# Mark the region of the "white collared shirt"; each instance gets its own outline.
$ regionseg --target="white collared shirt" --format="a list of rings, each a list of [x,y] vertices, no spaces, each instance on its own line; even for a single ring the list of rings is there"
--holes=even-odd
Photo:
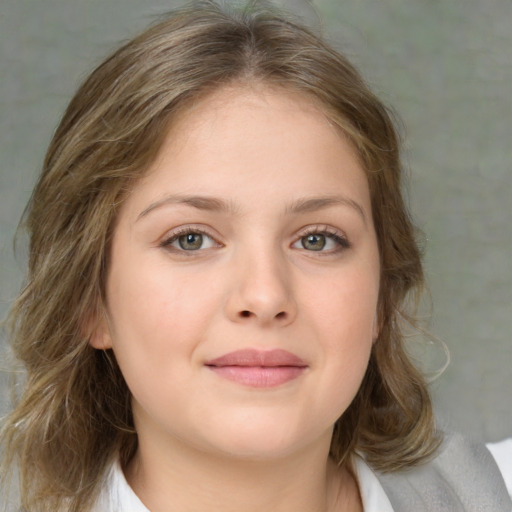
[[[108,476],[106,485],[94,509],[95,512],[150,512],[136,495],[127,482],[119,463],[112,466]],[[393,512],[392,506],[377,477],[362,457],[355,457],[354,467],[363,505],[364,512]],[[501,442],[488,445],[489,450],[494,457],[501,471],[509,492],[512,498],[512,438]]]

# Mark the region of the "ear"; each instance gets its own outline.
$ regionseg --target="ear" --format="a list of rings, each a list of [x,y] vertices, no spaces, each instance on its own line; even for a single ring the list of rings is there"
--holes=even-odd
[[[374,344],[375,344],[379,336],[380,332],[380,327],[381,329],[380,322],[378,316],[379,316],[377,312],[376,311],[374,318],[373,324],[372,339]]]
[[[97,315],[92,315],[85,323],[85,333],[90,345],[94,348],[100,350],[112,349],[112,341],[108,324],[108,320],[105,316],[105,314],[100,313]]]
[[[111,339],[110,334],[106,326],[99,326],[94,329],[89,338],[89,342],[92,347],[99,350],[106,350],[112,348],[112,343]]]

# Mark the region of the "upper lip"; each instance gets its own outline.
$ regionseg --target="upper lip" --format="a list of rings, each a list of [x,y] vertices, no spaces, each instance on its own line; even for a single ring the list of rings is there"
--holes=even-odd
[[[300,367],[306,367],[307,363],[294,354],[282,349],[263,350],[251,349],[243,349],[231,352],[205,362],[205,366],[213,366],[217,367],[228,366],[267,367],[291,366]]]

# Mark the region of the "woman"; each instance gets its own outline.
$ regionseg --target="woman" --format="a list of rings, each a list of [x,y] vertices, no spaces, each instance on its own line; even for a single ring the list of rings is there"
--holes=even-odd
[[[227,12],[210,3],[174,13],[118,50],[92,73],[73,98],[53,139],[26,215],[31,240],[28,282],[11,312],[13,348],[29,374],[26,390],[2,429],[7,465],[19,462],[22,505],[27,510],[290,510],[507,510],[511,507],[504,484],[490,453],[455,436],[443,437],[436,431],[426,384],[405,353],[401,328],[414,321],[409,310],[421,290],[423,274],[413,228],[402,200],[398,141],[388,112],[346,60],[309,31],[268,9]]]

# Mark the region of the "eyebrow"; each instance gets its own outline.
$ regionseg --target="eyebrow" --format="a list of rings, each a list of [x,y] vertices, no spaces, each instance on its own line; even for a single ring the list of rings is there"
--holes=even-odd
[[[171,195],[152,203],[138,215],[137,221],[146,216],[151,212],[162,207],[175,204],[182,204],[190,206],[200,210],[222,213],[235,213],[239,210],[234,203],[225,201],[214,197],[204,196]],[[362,206],[357,202],[349,198],[341,196],[324,196],[320,197],[298,199],[286,207],[285,213],[309,213],[314,212],[334,206],[347,206],[356,211],[366,224],[366,215]]]
[[[362,206],[357,202],[349,198],[341,196],[326,196],[324,197],[298,199],[286,208],[287,213],[306,213],[313,212],[339,205],[349,207],[356,211],[362,218],[365,223],[367,221],[365,212]]]
[[[184,204],[195,208],[201,210],[216,212],[232,213],[237,210],[233,203],[229,203],[217,198],[204,196],[171,195],[152,203],[138,215],[137,220],[138,220],[144,217],[154,210],[158,209],[165,206],[175,204]]]

